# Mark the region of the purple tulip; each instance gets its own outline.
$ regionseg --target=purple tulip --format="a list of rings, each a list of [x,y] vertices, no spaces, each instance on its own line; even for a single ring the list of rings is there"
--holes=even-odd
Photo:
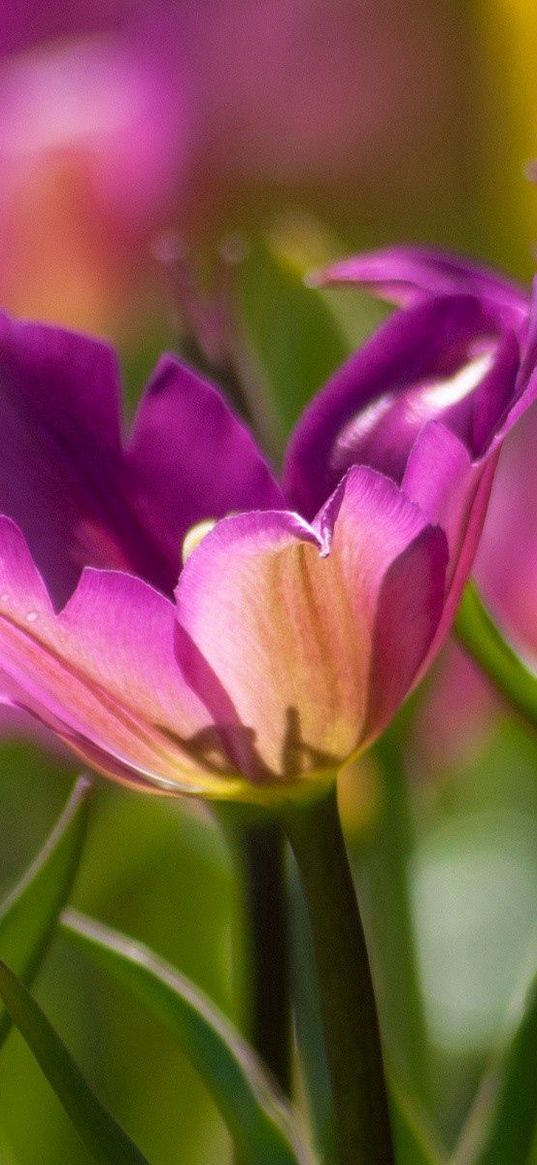
[[[395,315],[310,405],[292,440],[282,492],[252,438],[213,388],[169,356],[159,364],[127,440],[121,437],[117,364],[108,347],[57,329],[3,319],[0,329],[0,401],[4,422],[0,485],[0,673],[5,702],[30,713],[105,775],[152,790],[262,801],[291,796],[329,778],[379,734],[418,679],[449,628],[456,596],[471,566],[502,438],[536,393],[531,340],[485,295],[433,295]],[[217,520],[180,568],[181,547],[191,526]]]
[[[536,396],[535,329],[524,290],[479,266],[429,249],[400,247],[343,261],[315,277],[318,284],[359,284],[403,305],[337,373],[306,410],[291,440],[283,479],[287,497],[309,517],[351,464],[366,463],[396,481],[434,524],[438,523],[447,533],[450,555],[447,580],[448,594],[442,628],[451,619],[472,564],[484,519],[499,451],[506,434]]]

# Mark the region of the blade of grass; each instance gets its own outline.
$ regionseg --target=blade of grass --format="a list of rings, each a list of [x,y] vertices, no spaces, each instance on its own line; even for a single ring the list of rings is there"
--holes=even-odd
[[[537,976],[529,990],[525,1009],[513,1035],[505,1048],[498,1054],[483,1080],[450,1165],[526,1165],[530,1160],[531,1149],[537,1132]]]
[[[103,1106],[89,1087],[75,1061],[41,1009],[23,984],[4,963],[0,962],[0,996],[14,1023],[30,1049],[66,1112],[98,1165],[149,1165],[136,1146]]]
[[[95,962],[131,990],[177,1037],[185,1054],[204,1080],[229,1128],[244,1165],[313,1165],[313,1160],[295,1125],[290,1110],[269,1081],[254,1053],[223,1016],[192,983],[142,945],[95,921],[70,910],[63,914],[63,928],[69,940],[88,954]]]
[[[411,1102],[393,1083],[390,1092],[390,1111],[394,1137],[397,1165],[441,1165],[446,1157],[435,1143],[433,1136],[429,1131],[426,1119]]]
[[[31,983],[40,966],[55,930],[58,917],[69,896],[79,864],[87,828],[89,793],[92,783],[84,777],[78,780],[61,815],[37,857],[5,900],[0,905],[0,958],[27,984]],[[0,1047],[8,1034],[11,1024],[6,1011],[0,1007]]]

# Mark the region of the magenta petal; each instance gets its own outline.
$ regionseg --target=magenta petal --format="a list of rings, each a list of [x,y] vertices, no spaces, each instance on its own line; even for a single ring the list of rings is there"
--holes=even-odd
[[[284,474],[284,489],[292,505],[311,518],[335,488],[341,477],[353,463],[368,464],[401,481],[411,448],[421,427],[437,410],[436,401],[426,399],[427,389],[460,371],[468,358],[466,349],[481,337],[490,337],[490,321],[478,300],[463,295],[433,299],[396,314],[373,335],[366,345],[350,358],[306,409],[291,439]],[[472,399],[470,395],[451,409],[449,415],[453,427],[470,442],[472,435]]]
[[[537,396],[537,278],[533,284],[527,324],[527,329],[520,366],[512,399],[506,406],[500,422],[493,433],[489,433],[489,448],[499,448],[507,434],[516,422],[536,400]]]
[[[289,513],[244,514],[220,522],[188,559],[176,591],[178,623],[221,686],[220,695],[211,684],[211,715],[224,692],[238,718],[234,744],[248,757],[250,779],[257,782],[294,781],[336,767],[383,725],[409,690],[438,625],[443,603],[446,550],[444,533],[430,528],[423,516],[394,483],[369,469],[353,468],[313,527]],[[189,677],[202,700],[203,669],[197,671],[183,644],[178,658],[190,666]]]
[[[445,530],[451,549],[458,531],[460,509],[466,507],[463,499],[467,496],[469,485],[476,472],[467,449],[461,440],[439,421],[429,421],[419,434],[409,455],[402,483],[403,490],[420,508],[430,522],[439,525]],[[453,509],[457,516],[452,518]]]
[[[192,526],[205,519],[218,519],[234,511],[279,508],[284,505],[281,491],[248,430],[236,417],[217,390],[195,373],[168,355],[161,359],[140,405],[126,455],[130,489],[140,511],[144,512],[147,524],[158,531],[159,543],[167,549],[170,560],[177,561],[184,536]],[[179,572],[176,568],[173,586]]]
[[[471,436],[469,445],[476,459],[484,455],[500,428],[502,420],[508,412],[518,394],[518,384],[520,361],[520,348],[514,333],[508,331],[500,339],[490,368],[473,393],[472,401],[473,411]]]
[[[402,484],[404,491],[420,508],[430,522],[437,524],[445,531],[449,550],[449,565],[447,573],[447,592],[441,627],[438,634],[441,639],[445,629],[451,624],[462,589],[471,569],[485,517],[497,456],[473,463],[464,445],[455,434],[439,422],[430,422],[421,432],[410,454]]]
[[[430,247],[410,246],[395,246],[384,250],[366,253],[334,263],[315,275],[314,282],[319,285],[342,284],[358,284],[382,298],[401,306],[408,307],[432,296],[462,293],[468,293],[484,300],[494,309],[505,326],[517,328],[524,321],[528,306],[528,295],[522,287],[478,263]]]
[[[446,541],[440,530],[428,526],[421,532],[386,572],[378,598],[371,656],[368,709],[363,732],[363,745],[369,743],[382,732],[424,672],[447,634],[451,623],[445,616],[445,577],[447,557]]]
[[[92,765],[119,779],[163,792],[209,790],[217,783],[205,764],[197,743],[211,725],[206,711],[179,673],[174,650],[175,612],[171,602],[141,580],[125,574],[86,569],[71,600],[57,616],[19,530],[8,518],[0,521],[0,681],[4,697],[48,727]]]
[[[118,493],[119,427],[119,379],[116,358],[107,345],[55,328],[15,321],[0,316],[0,409],[2,420],[2,456],[0,460],[0,511],[11,515],[27,536],[38,564],[59,602],[68,595],[74,586],[92,543],[94,560],[100,539],[110,565],[121,565],[125,558],[109,529],[107,513]]]
[[[105,344],[59,329],[0,318],[0,408],[2,419],[2,458],[0,464],[0,512],[10,514],[24,532],[57,606],[71,595],[84,565],[121,569],[140,575],[163,592],[171,594],[181,566],[181,542],[189,526],[203,518],[219,517],[236,509],[283,505],[281,494],[252,439],[213,388],[171,358],[163,360],[141,406],[128,450],[123,449],[119,421],[120,385],[116,356]]]

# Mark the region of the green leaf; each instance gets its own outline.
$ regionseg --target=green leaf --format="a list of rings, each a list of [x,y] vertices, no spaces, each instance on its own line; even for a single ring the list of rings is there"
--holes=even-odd
[[[64,810],[39,854],[20,881],[0,906],[0,958],[26,983],[31,983],[43,959],[55,929],[58,917],[68,898],[79,863],[87,827],[89,779],[81,778],[76,784]],[[4,1009],[0,1007],[0,1047],[9,1030],[10,1020]]]
[[[445,1160],[445,1156],[441,1150],[433,1144],[433,1138],[427,1127],[426,1119],[411,1102],[407,1096],[403,1096],[399,1089],[394,1087],[393,1082],[390,1091],[390,1105],[392,1126],[395,1145],[397,1165],[438,1165]]]
[[[72,911],[64,913],[64,928],[70,940],[89,953],[96,963],[133,991],[177,1037],[185,1054],[203,1078],[234,1138],[243,1165],[312,1165],[312,1157],[297,1132],[295,1120],[268,1080],[254,1053],[224,1017],[192,983],[142,945],[97,922]]]
[[[483,1081],[452,1161],[452,1165],[526,1165],[531,1159],[531,1151],[537,1129],[537,977],[530,988],[524,1013],[508,1045],[496,1059]]]
[[[308,400],[350,353],[349,340],[320,292],[305,285],[302,273],[291,261],[275,254],[259,242],[249,252],[237,269],[235,288],[237,297],[239,321],[242,326],[251,370],[242,370],[245,384],[253,377],[260,381],[275,409],[281,426],[281,438],[287,436]]]
[[[98,1100],[86,1082],[73,1058],[41,1009],[23,984],[4,963],[0,962],[0,996],[14,1023],[29,1047],[54,1091],[98,1165],[148,1165],[146,1159]]]
[[[5,1140],[3,1131],[0,1127],[0,1165],[15,1165],[15,1159],[12,1151]]]
[[[477,663],[492,682],[499,693],[533,726],[537,726],[537,675],[530,671],[501,633],[488,612],[474,583],[470,582],[465,589],[455,622],[455,634],[464,649]]]

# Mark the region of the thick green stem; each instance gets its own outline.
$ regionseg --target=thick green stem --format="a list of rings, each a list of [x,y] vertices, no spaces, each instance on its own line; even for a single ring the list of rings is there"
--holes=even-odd
[[[288,836],[296,858],[309,910],[318,971],[324,1032],[331,1079],[336,1126],[336,1141],[340,1165],[393,1165],[394,1159],[377,1013],[365,939],[339,819],[335,788],[324,799],[308,806],[301,806],[289,811],[285,821]]]
[[[290,1092],[291,1076],[290,1037],[291,1031],[289,934],[285,869],[284,836],[278,824],[245,826],[238,839],[242,850],[244,873],[244,889],[250,948],[249,1017],[249,1038],[286,1094]]]
[[[416,943],[409,888],[409,860],[413,846],[413,831],[408,782],[403,763],[403,742],[400,725],[396,722],[378,743],[374,754],[382,776],[382,805],[365,857],[365,873],[369,897],[372,952],[383,1016],[383,1030],[390,1056],[409,1092],[427,1105],[431,1098],[430,1072],[428,1062],[428,1038],[416,954]]]

